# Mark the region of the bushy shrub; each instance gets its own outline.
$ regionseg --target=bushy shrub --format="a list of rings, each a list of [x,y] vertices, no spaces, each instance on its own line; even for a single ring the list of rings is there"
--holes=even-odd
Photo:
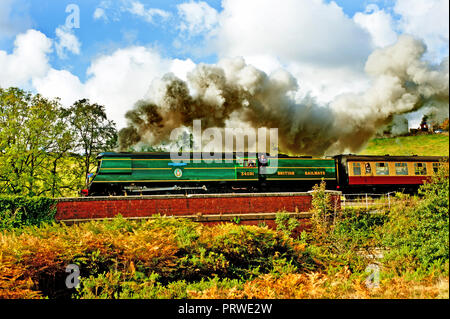
[[[385,257],[386,266],[399,273],[406,271],[417,271],[448,270],[449,250],[449,189],[448,166],[442,164],[438,172],[434,175],[431,181],[424,184],[419,190],[420,197],[412,198],[400,206],[393,207],[389,215],[389,220],[382,229],[383,242],[389,249]]]
[[[242,289],[243,283],[237,279],[219,278],[218,277],[208,278],[207,277],[195,282],[191,282],[184,280],[173,281],[166,284],[162,284],[158,275],[153,274],[145,278],[140,278],[136,277],[128,278],[122,273],[113,270],[112,272],[104,273],[97,276],[92,276],[81,280],[81,288],[75,297],[86,299],[175,299],[188,298],[202,291],[215,287],[222,289]]]
[[[211,239],[204,242],[210,244],[206,247],[217,254],[222,254],[230,264],[227,270],[229,278],[249,278],[256,275],[270,271],[274,266],[274,260],[280,258],[287,258],[296,265],[300,266],[305,260],[300,257],[299,251],[295,250],[293,240],[287,236],[279,232],[263,227],[226,224],[222,224],[211,229],[214,233],[210,233]]]
[[[378,235],[379,228],[382,227],[387,220],[388,216],[387,212],[383,211],[375,212],[370,212],[363,208],[344,208],[337,218],[333,230],[333,235],[336,241],[343,247],[340,248],[349,250],[354,249],[361,249],[374,247],[380,245]]]
[[[275,221],[276,225],[276,229],[281,232],[288,236],[290,236],[293,234],[294,230],[300,226],[300,222],[295,218],[290,216],[288,213],[278,213],[277,212]]]
[[[315,185],[313,189],[311,231],[302,233],[300,240],[306,243],[306,251],[317,260],[327,272],[332,273],[338,272],[347,267],[352,272],[357,273],[364,272],[370,260],[367,256],[371,255],[371,251],[379,245],[379,241],[377,229],[382,226],[386,218],[386,213],[372,213],[364,209],[360,209],[346,208],[340,211],[335,211],[332,203],[330,194],[326,192],[325,182],[323,180],[319,185]]]
[[[29,197],[23,196],[1,195],[0,198],[0,229],[9,229],[26,225],[37,225],[44,221],[46,222],[54,220],[54,218],[56,211],[56,200],[45,197]]]
[[[180,219],[156,218],[145,221],[129,221],[119,216],[111,221],[94,221],[68,226],[56,223],[25,227],[0,233],[0,258],[7,258],[11,269],[21,274],[19,279],[31,282],[34,290],[52,298],[60,296],[69,296],[74,292],[65,288],[65,279],[68,275],[64,268],[71,263],[79,266],[82,286],[74,296],[81,298],[116,298],[133,295],[133,289],[137,289],[136,295],[172,296],[170,290],[184,289],[188,286],[206,279],[229,280],[247,280],[262,273],[271,273],[278,274],[285,271],[296,272],[312,266],[313,262],[305,253],[305,248],[281,233],[264,227],[238,225],[229,223],[212,226],[205,226],[191,221]],[[174,297],[180,296],[181,292],[172,292]]]

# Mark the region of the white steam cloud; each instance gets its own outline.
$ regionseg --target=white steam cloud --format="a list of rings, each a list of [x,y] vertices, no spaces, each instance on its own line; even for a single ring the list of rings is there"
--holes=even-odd
[[[167,74],[160,80],[153,83],[148,94],[149,98],[136,103],[135,108],[127,113],[128,127],[122,130],[119,135],[120,147],[125,149],[138,143],[151,145],[159,143],[168,139],[172,130],[181,126],[191,127],[194,120],[202,120],[202,128],[247,126],[255,128],[278,128],[279,150],[284,153],[314,155],[330,155],[349,151],[358,152],[380,127],[392,122],[394,116],[409,113],[425,107],[432,107],[436,109],[448,108],[449,84],[449,66],[447,57],[440,65],[432,65],[422,59],[426,49],[424,43],[410,36],[402,35],[394,45],[374,51],[367,60],[365,69],[372,81],[371,87],[361,94],[346,94],[339,96],[329,104],[320,105],[310,96],[297,101],[294,97],[299,85],[292,75],[284,70],[279,70],[269,75],[244,62],[242,58],[228,59],[222,60],[216,65],[199,64],[188,76],[186,82],[177,78],[172,74]]]

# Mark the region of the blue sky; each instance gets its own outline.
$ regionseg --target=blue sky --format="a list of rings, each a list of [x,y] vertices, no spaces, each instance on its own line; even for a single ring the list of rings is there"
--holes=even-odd
[[[240,56],[247,62],[268,73],[278,68],[288,69],[300,84],[298,96],[311,95],[326,104],[342,93],[364,91],[370,83],[363,69],[367,59],[374,50],[394,44],[400,34],[410,34],[424,42],[429,49],[424,58],[438,65],[448,54],[448,0],[363,0],[311,0],[259,1],[213,0],[207,1],[181,0],[175,1],[157,0],[0,0],[0,71],[0,87],[17,86],[52,97],[59,97],[68,105],[78,98],[87,97],[105,105],[110,116],[123,125],[123,113],[132,107],[135,101],[146,96],[153,80],[171,71],[185,80],[187,72],[200,63],[214,64],[224,58]],[[67,17],[73,12],[65,12],[69,5],[76,5],[80,12],[79,29],[65,26]],[[23,70],[11,66],[23,65]]]
[[[80,29],[74,29],[74,33],[82,44],[82,55],[70,55],[70,59],[59,59],[56,53],[52,54],[52,65],[61,68],[71,68],[74,74],[85,80],[85,72],[92,59],[99,55],[110,53],[117,49],[133,45],[150,46],[156,47],[163,55],[183,59],[190,58],[195,62],[215,63],[218,58],[213,54],[199,58],[174,47],[173,42],[178,35],[177,24],[177,5],[186,1],[148,0],[140,1],[146,9],[157,8],[168,12],[172,15],[166,19],[155,17],[154,22],[148,22],[145,18],[139,17],[121,8],[124,4],[114,0],[105,10],[109,20],[93,18],[94,13],[97,8],[102,8],[102,1],[82,0],[78,1],[70,0],[55,0],[33,1],[21,1],[26,4],[27,10],[19,7],[19,11],[28,15],[31,19],[31,27],[42,32],[49,37],[54,37],[56,28],[64,23],[69,14],[65,10],[68,5],[75,4],[80,8]],[[218,10],[222,7],[219,0],[208,1],[208,5]],[[8,40],[5,47],[11,50],[13,42]]]
[[[54,51],[51,55],[51,64],[57,68],[68,68],[82,80],[86,79],[86,71],[92,59],[99,55],[110,53],[117,49],[133,45],[155,46],[164,54],[171,57],[183,59],[190,58],[195,62],[213,63],[217,61],[217,55],[213,53],[199,57],[174,46],[173,42],[178,35],[177,24],[177,5],[187,2],[182,0],[175,1],[159,0],[144,0],[140,1],[146,8],[157,8],[171,13],[173,16],[165,21],[157,18],[151,23],[128,12],[120,10],[120,1],[114,1],[107,9],[108,20],[93,18],[94,13],[97,8],[101,8],[102,1],[84,0],[75,1],[71,0],[21,0],[13,2],[11,16],[26,17],[26,21],[17,28],[24,31],[29,28],[39,30],[50,38],[55,37],[55,29],[59,26],[64,24],[69,14],[65,11],[68,5],[75,4],[80,7],[80,28],[73,31],[82,44],[82,55],[71,55],[69,59],[60,59]],[[371,1],[339,0],[335,2],[340,6],[345,14],[351,17],[358,12],[363,12],[368,4],[376,2],[383,9],[388,10],[392,7],[393,1]],[[12,52],[14,45],[14,40],[11,36],[0,40],[0,49]],[[207,4],[218,11],[222,9],[220,0],[209,0]],[[195,45],[195,41],[190,43]]]

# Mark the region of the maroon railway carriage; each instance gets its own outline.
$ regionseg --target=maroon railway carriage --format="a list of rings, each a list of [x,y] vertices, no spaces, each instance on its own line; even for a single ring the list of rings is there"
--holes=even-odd
[[[342,191],[367,191],[374,190],[383,191],[396,190],[415,191],[425,180],[429,180],[434,173],[438,171],[439,165],[448,165],[448,158],[436,156],[393,156],[347,155],[339,155],[335,157],[338,170],[338,184]]]

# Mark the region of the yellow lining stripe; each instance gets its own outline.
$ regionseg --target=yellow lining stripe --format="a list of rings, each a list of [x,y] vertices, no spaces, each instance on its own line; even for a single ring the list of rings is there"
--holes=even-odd
[[[134,168],[130,169],[126,168],[101,168],[102,172],[104,170],[170,170],[173,168]],[[185,167],[181,169],[258,169],[255,167],[211,167],[199,168]]]
[[[333,159],[329,159],[317,158],[285,158],[281,157],[277,159],[280,160],[321,160],[330,161],[334,161]]]
[[[102,161],[105,160],[109,161],[124,160],[130,161],[128,160],[137,161],[146,161],[163,160],[172,161],[172,159],[163,159],[165,158],[157,159],[137,159],[131,158],[133,159],[127,158],[104,158],[100,160]],[[224,158],[218,159],[204,159],[202,158],[198,159],[190,158],[187,160],[192,161],[214,161],[218,160],[223,161],[227,160],[230,161],[244,160],[253,159],[258,159],[255,157],[253,158],[236,158],[228,159]],[[313,158],[286,158],[280,157],[282,158],[275,158],[278,160],[316,160],[333,161],[335,161],[331,159]],[[180,161],[184,161],[181,158]],[[270,157],[269,160],[271,159]]]
[[[151,169],[158,170],[169,170],[172,168],[129,168],[129,170],[147,170]],[[101,170],[123,170],[123,168],[101,168]]]
[[[283,181],[290,180],[314,180],[323,179],[319,177],[317,178],[292,178],[286,177],[288,178],[266,178],[266,180],[285,180]],[[322,178],[325,180],[336,180],[336,178]]]
[[[334,167],[279,167],[269,166],[266,168],[276,168],[281,169],[279,168],[286,169],[334,169]]]
[[[256,181],[259,179],[212,179],[204,180],[206,179],[196,180],[187,180],[175,179],[173,180],[133,180],[113,181],[93,181],[93,183],[115,183],[134,182],[175,182],[179,181],[188,182],[194,182],[213,181]]]
[[[185,159],[189,161],[189,162],[194,161],[202,161],[206,162],[209,161],[214,162],[218,160],[221,161],[236,161],[240,160],[257,159],[256,157],[254,158],[241,158],[235,159],[237,158],[228,159],[224,158],[216,159],[201,159],[203,158],[197,159],[192,158],[190,159]],[[172,159],[167,159],[161,158],[163,159],[132,159],[122,158],[114,159],[110,158],[106,158],[104,159],[99,160],[102,161],[115,161],[124,160],[131,161],[129,160],[136,161],[172,161]],[[183,159],[179,159],[175,161],[179,161],[183,162]]]
[[[185,167],[184,169],[214,169],[255,169],[257,168],[247,167],[249,168],[245,167],[236,167],[232,166],[234,167],[207,167],[199,168]]]
[[[336,176],[336,180],[339,180],[339,173],[337,161],[335,163],[334,169],[335,167]]]
[[[246,167],[234,166],[232,167],[198,167],[200,168],[192,167],[182,167],[182,169],[257,169],[257,167]],[[101,168],[101,170],[169,170],[173,168],[171,168]],[[271,169],[275,168],[280,169],[325,169],[323,170],[330,169],[334,169],[334,167],[266,167]]]

